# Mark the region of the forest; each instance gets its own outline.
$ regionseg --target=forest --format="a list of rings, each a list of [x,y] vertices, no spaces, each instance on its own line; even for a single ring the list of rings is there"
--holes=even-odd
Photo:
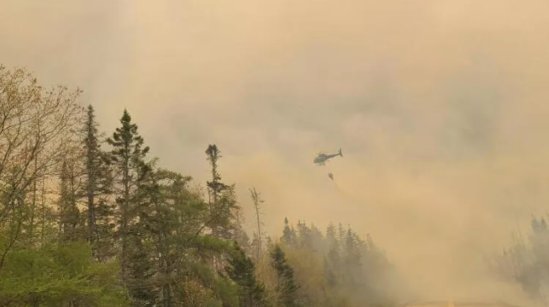
[[[238,198],[251,197],[258,212],[263,200],[259,191],[250,188],[250,195],[235,195],[235,185],[222,181],[222,151],[214,144],[205,144],[205,163],[209,164],[211,179],[203,184],[193,181],[192,176],[159,167],[158,158],[149,156],[149,149],[129,111],[122,110],[118,128],[110,133],[101,132],[92,105],[82,106],[78,100],[82,92],[62,86],[44,87],[27,70],[0,68],[0,306],[287,306],[391,306],[395,296],[388,289],[395,275],[394,266],[370,236],[362,236],[349,227],[335,222],[323,230],[303,221],[283,220],[283,233],[267,235],[261,229],[262,222],[257,214],[257,231],[247,235],[241,224],[242,209]]]
[[[289,217],[280,222],[282,233],[265,234],[259,212],[264,201],[259,191],[251,187],[248,195],[236,195],[235,184],[223,181],[222,151],[214,144],[205,144],[203,163],[209,167],[209,180],[203,183],[194,181],[191,175],[159,167],[159,158],[150,156],[149,149],[129,111],[122,109],[118,128],[108,134],[101,131],[92,105],[82,105],[79,100],[82,91],[60,86],[44,87],[25,68],[10,69],[0,66],[0,306],[133,306],[138,307],[153,306],[286,307],[309,306],[343,307],[364,306],[396,306],[405,299],[398,269],[370,235],[365,236],[336,221],[322,228],[314,224]],[[502,252],[486,260],[487,267],[502,280],[517,285],[538,302],[548,303],[549,277],[549,230],[546,217],[532,217],[531,228],[525,235],[519,230]],[[245,231],[242,223],[243,209],[239,202],[244,198],[251,200],[255,217],[253,231]]]

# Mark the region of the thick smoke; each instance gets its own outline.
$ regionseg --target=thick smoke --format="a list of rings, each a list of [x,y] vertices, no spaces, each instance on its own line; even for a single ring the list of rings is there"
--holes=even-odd
[[[331,221],[349,223],[360,233],[371,233],[391,258],[425,296],[449,297],[466,295],[487,297],[518,293],[485,278],[483,256],[504,245],[516,223],[528,223],[530,215],[545,211],[549,196],[546,188],[548,113],[546,83],[549,76],[549,42],[545,38],[547,2],[534,0],[521,4],[497,1],[428,1],[418,2],[388,1],[268,1],[84,1],[62,0],[54,2],[5,0],[0,5],[0,60],[7,66],[26,66],[45,84],[60,83],[81,87],[85,92],[83,103],[94,103],[105,131],[111,131],[126,106],[133,115],[147,142],[163,164],[204,181],[208,173],[203,153],[207,144],[216,142],[225,156],[220,166],[226,180],[238,184],[243,206],[252,213],[246,190],[254,185],[266,198],[264,221],[269,232],[280,233],[284,216],[310,221],[322,226]],[[316,151],[335,151],[341,147],[345,155],[330,162],[323,168],[311,164]],[[334,183],[325,176],[329,170],[335,174]]]

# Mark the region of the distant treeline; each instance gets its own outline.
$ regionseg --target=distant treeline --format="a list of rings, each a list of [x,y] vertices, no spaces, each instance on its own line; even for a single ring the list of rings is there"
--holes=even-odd
[[[519,284],[525,292],[531,296],[532,298],[545,304],[549,304],[549,230],[545,217],[532,217],[530,230],[525,236],[519,231],[513,234],[512,240],[509,246],[503,249],[501,253],[490,259],[488,263],[493,272],[504,280],[513,282]]]

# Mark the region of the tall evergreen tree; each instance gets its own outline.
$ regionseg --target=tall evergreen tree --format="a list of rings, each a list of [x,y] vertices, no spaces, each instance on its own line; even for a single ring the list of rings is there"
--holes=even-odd
[[[185,228],[193,225],[185,220],[196,218],[196,210],[192,210],[189,205],[193,196],[187,190],[186,183],[192,179],[167,170],[158,169],[150,173],[151,184],[145,187],[144,191],[148,194],[150,205],[145,208],[148,210],[142,210],[138,230],[148,232],[141,237],[147,239],[157,256],[153,257],[156,262],[155,266],[158,282],[158,302],[161,306],[169,307],[174,305],[174,292],[179,293],[171,288],[179,287],[176,283],[177,273],[182,274],[182,256],[186,250],[185,241],[191,232]],[[152,267],[148,267],[145,271],[151,271]],[[203,210],[201,205],[197,210]]]
[[[299,288],[294,278],[294,271],[292,267],[287,263],[286,257],[284,252],[279,245],[275,245],[274,251],[272,251],[271,255],[272,265],[276,272],[277,276],[277,283],[276,290],[278,295],[278,299],[282,306],[289,307],[295,307],[300,306],[297,293]]]
[[[283,235],[282,240],[285,244],[290,246],[295,244],[296,238],[296,234],[294,230],[289,224],[287,217],[284,220],[284,224]]]
[[[130,246],[130,242],[134,243],[140,240],[142,234],[141,230],[136,229],[135,223],[139,221],[140,212],[142,212],[144,204],[143,198],[148,194],[144,191],[150,172],[150,166],[145,160],[150,147],[144,146],[144,141],[138,132],[138,126],[132,122],[130,114],[125,109],[121,121],[121,127],[117,128],[111,137],[107,141],[113,148],[110,157],[117,173],[116,184],[116,202],[119,208],[119,237],[121,241],[121,256],[122,276],[126,283],[138,288],[142,286],[143,281],[131,280],[138,273],[129,271],[133,264],[128,260],[138,255],[130,255],[130,252],[135,252],[141,255],[141,243]]]
[[[86,117],[83,131],[84,133],[83,139],[85,172],[83,189],[83,193],[86,197],[87,207],[87,238],[91,245],[93,254],[100,259],[110,256],[112,243],[110,239],[113,231],[114,225],[112,221],[114,214],[115,205],[109,201],[108,197],[112,192],[112,185],[113,181],[107,153],[101,150],[101,143],[93,105],[88,105]]]
[[[153,260],[152,253],[152,242],[148,240],[150,235],[145,228],[138,224],[134,224],[127,226],[131,233],[128,237],[127,253],[126,284],[132,299],[132,303],[134,307],[148,307],[157,306],[158,288],[155,283],[154,277],[157,272],[157,268]]]
[[[330,247],[333,246],[337,246],[338,244],[336,229],[333,223],[330,223],[327,228],[326,232],[326,236],[327,242]]]
[[[301,248],[305,248],[312,249],[311,230],[306,224],[305,222],[299,221],[298,220],[297,227],[297,234],[299,238],[299,245]]]
[[[218,170],[218,162],[221,157],[221,152],[215,144],[209,145],[206,150],[207,160],[210,162],[212,179],[207,182],[208,192],[210,207],[211,226],[212,234],[216,237],[228,239],[235,239],[234,232],[237,227],[236,223],[235,223],[239,208],[236,202],[236,197],[234,189],[234,185],[228,185],[222,182],[221,176]]]
[[[214,238],[233,240],[242,238],[237,238],[239,234],[238,231],[240,227],[237,220],[239,213],[239,208],[237,204],[234,185],[228,185],[222,182],[221,176],[218,170],[218,162],[221,157],[221,152],[215,144],[210,144],[206,150],[207,160],[210,162],[212,179],[207,182],[209,203],[209,219],[207,223]],[[224,268],[222,264],[224,255],[214,255],[212,258],[212,264],[216,271],[220,271]]]
[[[267,306],[267,302],[265,296],[266,294],[264,285],[256,279],[255,272],[255,266],[251,259],[245,254],[236,241],[235,241],[232,254],[225,269],[229,277],[239,285],[239,297],[240,307],[258,307]]]

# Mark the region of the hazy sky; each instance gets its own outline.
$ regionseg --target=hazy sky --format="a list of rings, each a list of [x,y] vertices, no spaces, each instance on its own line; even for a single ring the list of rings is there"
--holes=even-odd
[[[247,190],[254,185],[264,196],[264,221],[269,231],[278,233],[286,215],[293,223],[300,219],[325,227],[329,221],[349,223],[363,234],[371,233],[394,261],[411,273],[426,275],[419,280],[437,285],[474,278],[484,252],[499,249],[519,222],[527,226],[530,215],[544,213],[549,204],[549,176],[545,175],[549,167],[549,92],[545,83],[549,80],[549,1],[473,0],[376,1],[370,0],[158,0],[154,1],[0,0],[0,62],[9,67],[27,67],[46,85],[59,83],[84,89],[82,103],[95,105],[103,130],[110,133],[127,107],[154,153],[165,166],[205,181],[208,167],[203,153],[209,143],[216,143],[224,153],[220,168],[224,179],[236,183],[249,220],[252,212]],[[311,163],[317,151],[334,152],[341,147],[344,155],[319,168]],[[327,178],[328,171],[334,172],[334,183]]]

